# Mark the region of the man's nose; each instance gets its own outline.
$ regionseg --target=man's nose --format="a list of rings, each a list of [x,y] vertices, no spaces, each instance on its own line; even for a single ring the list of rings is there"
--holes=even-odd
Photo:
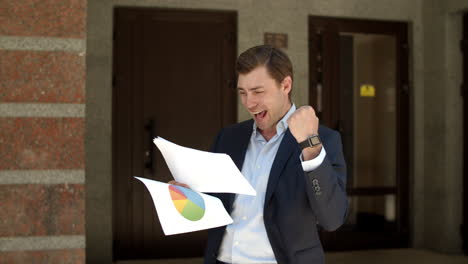
[[[258,104],[257,100],[254,96],[250,95],[246,95],[246,108],[250,110],[252,109],[253,110],[256,106]]]

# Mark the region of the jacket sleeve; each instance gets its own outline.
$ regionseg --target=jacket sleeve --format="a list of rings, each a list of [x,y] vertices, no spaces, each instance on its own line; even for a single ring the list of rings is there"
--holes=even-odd
[[[309,172],[305,172],[306,182],[306,187],[308,198],[315,215],[317,216],[318,224],[328,231],[333,231],[340,227],[345,221],[348,204],[346,193],[346,166],[343,154],[340,133],[333,131],[323,145],[326,151],[326,155],[321,165]]]

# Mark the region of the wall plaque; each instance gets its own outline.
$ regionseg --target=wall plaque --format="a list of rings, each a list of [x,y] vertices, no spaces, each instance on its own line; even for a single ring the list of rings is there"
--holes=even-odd
[[[264,44],[270,45],[277,48],[281,48],[286,49],[288,46],[288,35],[283,33],[264,33]]]

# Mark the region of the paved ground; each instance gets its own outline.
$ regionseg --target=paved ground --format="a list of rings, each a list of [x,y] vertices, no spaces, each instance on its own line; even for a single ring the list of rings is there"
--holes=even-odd
[[[333,253],[326,253],[326,264],[374,264],[376,263],[381,264],[412,264],[416,263],[425,264],[468,264],[468,256],[452,255],[447,255],[426,250],[408,249],[395,249],[391,250],[383,250],[361,251],[357,251]]]
[[[468,264],[468,256],[450,255],[438,253],[426,250],[412,249],[393,249],[391,250],[382,250],[360,251],[339,252],[329,253],[326,254],[326,263],[331,264],[410,264],[418,263],[425,264]],[[150,261],[120,261],[116,264],[201,264],[203,259],[174,259],[166,260]]]

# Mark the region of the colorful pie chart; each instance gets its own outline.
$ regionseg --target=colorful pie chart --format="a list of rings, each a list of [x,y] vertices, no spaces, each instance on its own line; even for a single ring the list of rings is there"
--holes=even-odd
[[[204,216],[205,212],[205,204],[203,198],[197,193],[189,189],[173,185],[169,185],[169,189],[173,204],[179,213],[185,218],[192,221],[198,221]]]

